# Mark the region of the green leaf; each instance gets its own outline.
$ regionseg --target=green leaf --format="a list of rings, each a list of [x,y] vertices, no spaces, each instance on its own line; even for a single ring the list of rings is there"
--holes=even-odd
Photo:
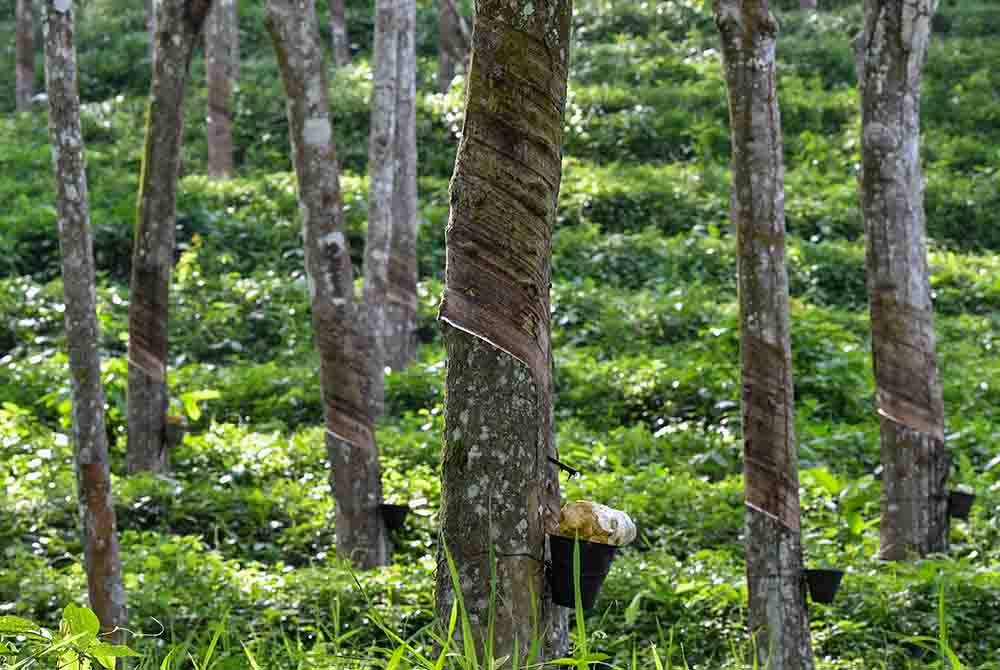
[[[100,624],[97,616],[88,608],[69,604],[64,610],[63,619],[66,623],[70,634],[91,634],[96,637],[100,628]]]
[[[133,657],[138,657],[141,655],[124,645],[113,645],[99,642],[87,649],[87,653],[93,657],[103,666],[109,670],[115,670],[116,658]]]
[[[629,626],[634,626],[642,610],[641,605],[645,592],[640,590],[633,598],[625,611],[625,623]]]
[[[0,635],[13,635],[25,633],[35,633],[39,632],[40,627],[31,621],[23,618],[11,615],[0,616]]]

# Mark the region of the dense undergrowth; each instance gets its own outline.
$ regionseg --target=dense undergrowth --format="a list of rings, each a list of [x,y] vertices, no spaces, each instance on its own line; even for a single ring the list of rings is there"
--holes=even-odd
[[[436,27],[430,2],[420,7],[421,354],[416,365],[387,378],[388,416],[378,431],[388,496],[417,510],[395,542],[393,567],[356,577],[334,557],[334,517],[321,444],[318,387],[280,85],[257,6],[242,5],[243,70],[236,104],[240,178],[216,184],[205,177],[203,67],[194,66],[178,219],[180,249],[172,294],[170,379],[175,413],[186,413],[194,428],[174,455],[170,477],[122,476],[129,252],[148,73],[140,3],[94,0],[83,7],[80,51],[102,335],[118,509],[132,628],[164,634],[137,641],[152,666],[171,642],[204,647],[219,621],[226,626],[213,660],[222,668],[247,667],[244,640],[262,667],[343,667],[392,643],[373,625],[373,612],[427,649],[432,600],[444,361],[434,319],[442,278],[448,180],[461,124],[461,81],[445,96],[433,94]],[[623,662],[655,642],[665,663],[701,668],[735,667],[745,649],[735,242],[728,223],[728,116],[711,13],[700,0],[635,3],[578,0],[561,206],[554,246],[553,313],[560,457],[585,474],[564,484],[568,498],[594,498],[630,510],[639,524],[641,539],[618,559],[589,625],[590,646]],[[995,8],[988,2],[942,2],[923,87],[928,228],[954,479],[978,490],[972,519],[953,524],[951,555],[906,566],[878,563],[878,451],[864,285],[862,227],[857,203],[858,107],[849,41],[861,25],[858,4],[842,2],[819,14],[801,13],[790,0],[781,4],[780,91],[785,132],[793,339],[807,564],[845,566],[849,573],[836,604],[811,606],[814,643],[822,669],[948,667],[917,636],[939,637],[938,593],[943,590],[948,641],[969,668],[1000,668],[1000,456],[1000,258],[1000,179],[1000,45]],[[0,611],[55,623],[67,602],[81,602],[84,594],[68,430],[69,403],[54,209],[44,113],[12,115],[13,49],[0,53],[0,200],[0,434]],[[356,64],[332,75],[331,88],[352,252],[360,261],[365,225],[370,22],[366,2],[347,3]]]

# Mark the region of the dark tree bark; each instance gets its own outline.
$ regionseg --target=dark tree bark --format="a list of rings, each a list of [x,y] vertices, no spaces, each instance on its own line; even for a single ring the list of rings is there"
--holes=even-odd
[[[330,20],[330,27],[332,39],[332,48],[335,66],[340,67],[348,65],[351,60],[350,47],[346,21],[345,0],[330,0],[329,4]]]
[[[378,507],[382,500],[380,470],[373,425],[361,388],[362,353],[352,328],[356,320],[350,253],[344,230],[338,171],[317,18],[313,0],[267,0],[267,25],[276,51],[288,100],[287,105],[291,147],[298,183],[300,211],[303,222],[306,270],[309,280],[313,326],[321,362],[320,371],[332,485],[337,505],[336,533],[338,553],[363,569],[386,564],[388,556],[386,529]]]
[[[367,345],[366,399],[374,419],[380,418],[384,410],[384,370],[386,363],[387,303],[389,295],[389,268],[392,251],[393,211],[396,171],[395,161],[399,35],[400,0],[375,0],[374,60],[368,169],[369,175],[369,197],[368,224],[364,263],[364,304]]]
[[[147,124],[138,202],[138,215],[133,251],[129,318],[128,447],[126,462],[128,471],[164,471],[167,466],[167,451],[165,447],[166,417],[168,402],[166,379],[168,291],[175,250],[176,197],[183,126],[183,103],[192,55],[207,15],[212,8],[212,0],[158,0],[156,56],[147,116]]]
[[[416,247],[418,226],[416,108],[416,0],[402,0],[398,38],[396,124],[394,142],[394,159],[396,174],[394,181],[392,237],[388,273],[387,328],[385,335],[385,364],[395,370],[406,368],[416,357],[417,299],[418,268]]]
[[[814,667],[803,586],[797,454],[794,431],[794,408],[789,327],[789,302],[785,255],[784,180],[781,126],[776,89],[775,48],[778,25],[769,11],[767,0],[714,0],[715,19],[721,35],[724,72],[728,90],[733,153],[731,215],[738,239],[738,284],[741,318],[742,410],[743,415],[747,577],[749,593],[749,623],[761,667],[777,670],[805,670]]]
[[[120,641],[119,629],[128,623],[112,495],[104,410],[105,398],[100,376],[99,329],[96,312],[95,271],[89,215],[88,193],[78,91],[73,2],[66,0],[47,0],[45,30],[46,80],[49,109],[49,130],[57,195],[57,207],[65,306],[65,320],[72,390],[72,432],[89,601],[101,624],[102,631]]]
[[[454,0],[439,0],[438,8],[439,32],[439,54],[438,85],[440,92],[447,93],[457,70],[458,65],[465,62],[471,45],[471,33]]]
[[[874,364],[881,429],[882,487],[881,557],[893,561],[947,550],[949,528],[947,483],[950,461],[944,443],[944,405],[935,352],[935,336],[925,237],[924,186],[919,156],[920,128],[920,85],[935,4],[933,0],[866,0],[864,30],[858,46],[862,109],[862,149],[861,200],[867,235],[867,280],[871,315]]]
[[[208,92],[208,170],[210,178],[227,179],[234,175],[232,124],[232,97],[234,85],[237,80],[239,64],[238,9],[237,0],[217,0],[207,20],[205,45]]]
[[[32,0],[16,0],[16,33],[15,40],[16,64],[15,103],[17,112],[30,112],[34,89],[35,69],[34,28]]]
[[[561,178],[563,112],[565,108],[572,4],[570,0],[484,0],[478,1],[464,130],[451,185],[451,209],[447,235],[446,288],[440,313],[447,355],[445,444],[442,462],[441,542],[453,554],[476,642],[481,646],[487,629],[491,582],[490,551],[496,553],[496,616],[494,656],[518,653],[523,662],[533,639],[545,638],[548,648],[560,647],[565,613],[551,603],[544,578],[546,531],[558,526],[560,498],[558,474],[547,458],[554,457],[549,302],[551,239]],[[438,563],[436,602],[438,620],[445,628],[455,595],[442,549]]]

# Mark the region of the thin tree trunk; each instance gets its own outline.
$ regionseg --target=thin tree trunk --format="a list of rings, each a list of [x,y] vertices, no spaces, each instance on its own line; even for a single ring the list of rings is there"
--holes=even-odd
[[[329,4],[330,20],[330,27],[332,39],[332,47],[335,66],[340,67],[348,65],[351,60],[350,47],[346,21],[345,0],[330,0]]]
[[[366,375],[366,400],[376,421],[384,412],[384,369],[386,364],[387,306],[389,295],[389,270],[392,248],[395,180],[397,97],[400,13],[401,0],[377,0],[375,4],[374,64],[369,145],[369,211],[364,263],[364,291],[365,325],[368,342],[368,369]]]
[[[157,11],[158,0],[145,0],[145,9],[146,23],[149,41],[149,53],[151,66],[151,70],[155,69],[156,41],[156,33]]]
[[[49,110],[49,129],[55,178],[65,306],[65,320],[70,367],[72,398],[72,431],[89,600],[104,632],[119,640],[121,636],[117,629],[128,623],[112,495],[104,410],[105,398],[100,376],[99,329],[96,313],[95,271],[89,215],[89,206],[78,90],[73,3],[62,0],[47,0],[45,30],[46,76]]]
[[[862,144],[861,200],[867,235],[867,269],[883,470],[881,556],[892,561],[947,550],[949,525],[946,485],[950,464],[944,441],[944,406],[935,353],[935,336],[926,247],[922,173],[919,158],[920,124],[920,86],[935,5],[933,0],[866,0],[864,32],[858,46],[863,127]]]
[[[138,218],[133,249],[129,318],[128,447],[126,462],[128,471],[163,471],[168,467],[165,440],[168,399],[166,383],[168,296],[171,269],[174,261],[176,200],[183,122],[183,103],[192,55],[207,15],[212,8],[212,0],[158,0],[156,57],[150,96],[138,202]]]
[[[237,0],[217,0],[207,21],[205,42],[208,89],[208,168],[209,176],[216,179],[228,179],[234,175],[232,124],[232,94],[238,71],[239,61]]]
[[[471,33],[454,0],[439,0],[438,8],[439,34],[439,55],[438,84],[440,92],[447,94],[459,64],[465,62],[471,45]]]
[[[398,45],[396,123],[394,142],[394,160],[396,172],[394,180],[392,238],[388,273],[387,330],[385,337],[385,364],[395,370],[403,369],[413,361],[416,355],[417,287],[418,275],[416,246],[418,225],[416,109],[416,0],[402,0]]]
[[[816,9],[818,5],[818,0],[800,0],[800,9]]]
[[[552,427],[552,382],[549,309],[551,241],[561,177],[563,111],[565,107],[572,2],[568,0],[520,0],[478,2],[465,125],[451,185],[451,213],[448,227],[446,286],[440,314],[447,355],[445,444],[442,462],[441,541],[437,575],[436,604],[438,621],[445,629],[455,596],[443,548],[452,553],[476,642],[482,648],[486,636],[491,584],[490,555],[496,558],[496,612],[494,656],[518,653],[523,664],[533,639],[546,638],[546,648],[560,647],[565,613],[551,603],[544,575],[546,532],[558,525],[560,497],[557,471],[547,460],[555,455]]]
[[[714,0],[714,12],[721,36],[724,71],[728,89],[733,153],[731,214],[738,238],[738,283],[741,317],[741,352],[746,518],[746,554],[749,597],[749,624],[761,666],[773,670],[805,670],[814,667],[803,585],[797,455],[794,431],[794,408],[789,327],[789,302],[785,255],[784,178],[781,128],[776,89],[775,53],[777,26],[765,0]]]
[[[31,0],[16,0],[16,66],[15,103],[17,112],[30,112],[33,93],[35,74],[35,59],[33,9]]]
[[[267,25],[276,51],[288,100],[287,105],[291,147],[298,183],[300,211],[303,222],[306,270],[309,280],[313,326],[321,362],[320,370],[326,429],[326,443],[331,465],[331,480],[337,505],[336,533],[338,553],[363,569],[384,565],[388,559],[387,532],[378,507],[382,500],[379,462],[372,420],[363,398],[360,377],[362,351],[352,330],[356,317],[350,253],[344,230],[338,171],[316,12],[313,0],[267,0]]]

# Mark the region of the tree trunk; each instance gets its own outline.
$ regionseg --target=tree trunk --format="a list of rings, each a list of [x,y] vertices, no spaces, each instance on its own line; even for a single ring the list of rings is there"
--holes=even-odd
[[[208,90],[208,168],[209,176],[216,179],[228,179],[234,175],[232,125],[232,94],[239,66],[238,23],[237,0],[217,0],[208,19],[206,29],[206,63]]]
[[[773,670],[805,670],[813,667],[803,581],[789,322],[789,299],[785,257],[784,174],[780,118],[776,88],[775,53],[777,26],[765,0],[715,0],[714,10],[721,37],[724,71],[728,89],[733,153],[731,215],[738,238],[738,286],[741,316],[741,353],[746,515],[746,552],[750,626],[761,667]]]
[[[345,0],[330,0],[329,6],[333,56],[335,65],[341,67],[348,65],[351,59],[349,39],[347,31],[346,19]]]
[[[471,35],[464,18],[460,13],[454,0],[439,0],[438,8],[439,30],[439,56],[438,85],[441,93],[447,93],[456,72],[457,66],[465,61],[471,44]]]
[[[331,480],[337,505],[336,529],[338,553],[363,569],[386,564],[388,557],[387,533],[379,508],[382,498],[379,462],[372,421],[361,391],[361,350],[352,331],[356,317],[350,253],[344,230],[337,164],[315,6],[313,0],[267,0],[267,25],[277,54],[286,93],[290,140],[297,179],[305,242],[305,261],[309,284],[313,326],[321,363],[320,370],[326,429],[326,443],[331,465]]]
[[[183,124],[183,103],[192,54],[213,0],[158,0],[156,58],[153,73],[139,191],[137,224],[133,250],[129,319],[128,450],[126,461],[128,471],[164,471],[167,466],[167,451],[165,446],[166,414],[168,403],[166,376],[168,298],[171,269],[174,261],[176,198]]]
[[[933,0],[866,0],[864,31],[859,45],[860,83],[862,102],[862,151],[861,200],[867,235],[867,278],[871,315],[874,364],[881,429],[882,485],[881,557],[893,561],[947,550],[949,528],[947,482],[950,462],[944,443],[944,414],[942,390],[936,363],[934,322],[928,271],[923,202],[923,179],[919,157],[920,123],[920,85],[935,4]]]
[[[100,620],[102,631],[120,642],[121,634],[117,629],[128,624],[112,495],[104,410],[105,398],[101,381],[98,347],[99,329],[96,313],[95,270],[90,225],[83,139],[81,130],[74,31],[74,11],[72,2],[47,0],[45,30],[46,76],[49,110],[49,129],[55,178],[65,306],[65,320],[72,390],[72,431],[86,570],[90,605]]]
[[[369,211],[364,263],[364,302],[368,365],[366,376],[366,400],[376,421],[384,412],[384,369],[386,364],[387,302],[389,295],[389,268],[392,249],[395,179],[398,60],[401,0],[377,0],[375,4],[374,64],[369,145]]]
[[[800,0],[800,9],[816,9],[818,5],[818,0]]]
[[[388,271],[387,330],[385,334],[385,364],[396,371],[407,367],[416,357],[417,297],[418,268],[416,243],[418,226],[416,111],[416,0],[402,0],[398,38],[396,124],[393,148],[396,173],[394,181],[392,237]]]
[[[31,108],[35,75],[35,59],[33,10],[31,0],[16,0],[16,66],[15,103],[17,112],[28,112]]]
[[[517,653],[524,664],[532,641],[544,637],[548,649],[562,645],[564,611],[552,605],[544,576],[546,533],[558,524],[560,499],[558,474],[547,458],[554,457],[549,302],[551,239],[561,178],[562,143],[572,7],[571,0],[482,1],[478,3],[464,130],[451,185],[451,213],[448,227],[446,285],[440,313],[447,355],[445,444],[442,461],[441,548],[438,563],[436,601],[438,621],[445,629],[455,596],[443,548],[453,555],[476,643],[483,651],[489,618],[491,582],[490,555],[496,557],[496,610],[493,656]]]
[[[157,17],[157,10],[158,0],[145,0],[145,9],[146,23],[149,40],[149,53],[151,66],[151,70],[155,69],[156,39],[155,40]]]

